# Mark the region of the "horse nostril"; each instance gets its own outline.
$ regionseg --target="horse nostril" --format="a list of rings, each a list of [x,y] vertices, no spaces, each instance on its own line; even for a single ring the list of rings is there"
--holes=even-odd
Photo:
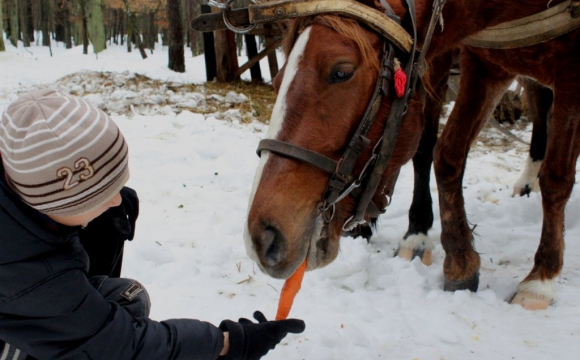
[[[282,261],[285,244],[283,236],[279,230],[273,227],[269,226],[264,230],[263,243],[263,258],[268,266],[274,266],[278,264]]]

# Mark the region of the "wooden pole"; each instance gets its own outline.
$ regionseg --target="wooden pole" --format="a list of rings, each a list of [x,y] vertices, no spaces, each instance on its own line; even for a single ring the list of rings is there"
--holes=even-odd
[[[244,37],[246,45],[247,50],[248,60],[250,60],[258,54],[257,48],[256,39],[254,35],[245,34]],[[258,60],[250,69],[252,81],[263,81],[260,64]]]
[[[238,68],[238,61],[236,51],[236,47],[235,36],[233,32],[225,30],[218,31],[214,31],[214,38],[217,69],[217,81],[222,82],[232,82],[235,78],[235,73]],[[221,10],[212,7],[212,12],[221,12]]]
[[[236,70],[235,75],[236,79],[238,77],[244,72],[253,66],[263,58],[275,51],[277,47],[281,44],[282,39],[278,39],[280,40],[277,40],[272,43],[262,51],[250,59],[247,63],[243,65],[238,69]]]
[[[268,62],[271,77],[272,81],[277,74],[279,70],[276,52],[274,51],[268,55]],[[271,45],[275,41],[272,37],[268,36],[265,37],[266,47],[267,47]],[[272,30],[272,25],[270,24],[264,24],[264,29],[268,30]]]
[[[216,56],[214,42],[214,33],[210,32],[203,33],[204,49],[204,55],[206,67],[206,75],[207,81],[211,81],[215,79],[217,75],[216,62]],[[211,7],[208,5],[201,5],[201,14],[211,13]]]

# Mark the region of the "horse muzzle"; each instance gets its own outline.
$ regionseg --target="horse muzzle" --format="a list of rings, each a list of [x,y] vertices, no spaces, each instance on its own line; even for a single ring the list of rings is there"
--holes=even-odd
[[[316,213],[304,224],[300,233],[293,236],[291,231],[286,231],[272,222],[260,221],[258,225],[249,223],[244,235],[247,253],[259,266],[262,271],[274,278],[285,279],[291,276],[303,261],[307,259],[308,271],[323,267],[333,261],[338,253],[338,241],[332,241],[328,231],[328,225],[322,218],[320,213]]]

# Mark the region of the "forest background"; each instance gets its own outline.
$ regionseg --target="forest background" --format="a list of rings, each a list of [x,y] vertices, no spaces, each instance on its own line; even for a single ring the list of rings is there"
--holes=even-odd
[[[90,43],[97,54],[113,43],[127,46],[127,51],[138,50],[143,58],[147,58],[147,52],[154,52],[156,42],[161,42],[163,46],[169,46],[169,68],[175,71],[184,72],[185,47],[189,48],[193,57],[203,53],[203,35],[192,30],[189,25],[191,20],[200,14],[201,5],[208,2],[204,0],[0,0],[0,11],[1,27],[7,36],[0,36],[0,51],[5,51],[5,38],[16,47],[19,39],[26,48],[32,43],[50,48],[54,41],[63,42],[68,49],[82,44],[84,54],[88,54]],[[241,52],[242,39],[236,41]],[[237,0],[233,5],[240,5],[245,1]]]

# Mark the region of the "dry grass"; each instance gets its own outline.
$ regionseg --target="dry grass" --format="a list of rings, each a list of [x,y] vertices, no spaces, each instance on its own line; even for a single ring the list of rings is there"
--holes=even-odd
[[[242,81],[238,80],[230,83],[209,82],[202,84],[172,84],[167,87],[177,93],[183,91],[197,92],[212,95],[214,94],[223,96],[232,91],[246,95],[250,101],[238,104],[226,104],[208,99],[208,103],[212,106],[206,109],[195,109],[196,112],[206,114],[216,112],[224,112],[231,109],[238,109],[243,116],[242,122],[247,123],[257,120],[268,125],[276,98],[272,85],[264,83]]]
[[[248,97],[249,101],[241,104],[235,105],[243,114],[244,112],[251,113],[259,121],[268,124],[276,99],[276,94],[274,93],[272,85],[268,84],[243,81],[236,81],[238,82],[227,83],[209,82],[199,86],[205,87],[207,93],[216,94],[224,96],[231,91],[244,94]],[[220,109],[221,112],[228,109]]]
[[[242,122],[251,122],[253,119],[251,115],[257,120],[268,125],[276,99],[276,95],[271,84],[256,82],[251,82],[238,80],[230,83],[210,82],[199,84],[172,84],[167,86],[168,89],[178,93],[182,91],[198,92],[210,95],[214,94],[224,96],[231,91],[243,94],[247,96],[249,101],[245,103],[231,105],[221,104],[217,102],[213,103],[211,108],[207,110],[203,110],[197,109],[196,111],[206,114],[217,111],[224,112],[230,109],[239,109],[241,114],[246,114]],[[136,74],[127,85],[135,84],[150,83],[156,84],[159,86],[163,83],[159,80],[154,80],[140,74]]]
[[[176,94],[199,93],[206,95],[205,103],[193,108],[189,108],[181,106],[177,107],[166,97],[164,103],[156,103],[161,106],[169,105],[173,107],[176,112],[187,110],[198,113],[205,114],[222,113],[236,108],[242,116],[242,122],[249,123],[255,120],[268,124],[275,103],[276,97],[271,84],[243,81],[239,80],[234,82],[228,83],[209,82],[201,84],[187,84],[167,82],[161,80],[153,79],[141,74],[132,74],[104,72],[81,72],[65,76],[57,81],[57,87],[70,88],[71,82],[78,85],[76,90],[70,90],[73,95],[82,96],[93,93],[109,94],[116,89],[124,89],[138,92],[148,89],[152,89],[161,94],[171,91]],[[215,98],[211,95],[218,95],[224,98],[231,91],[245,95],[249,101],[231,104]],[[93,83],[89,90],[85,85],[86,83]]]

